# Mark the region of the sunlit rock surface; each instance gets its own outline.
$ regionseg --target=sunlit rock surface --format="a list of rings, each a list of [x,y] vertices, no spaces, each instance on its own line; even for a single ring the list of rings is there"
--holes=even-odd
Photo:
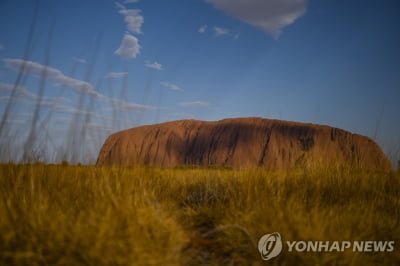
[[[235,118],[213,122],[190,120],[182,120],[138,127],[118,132],[108,137],[100,151],[97,163],[99,165],[146,165],[162,167],[173,167],[187,165],[214,166],[221,166],[237,168],[264,168],[274,170],[286,170],[298,167],[349,166],[360,169],[389,171],[391,167],[390,162],[376,143],[370,138],[328,126],[258,118]]]

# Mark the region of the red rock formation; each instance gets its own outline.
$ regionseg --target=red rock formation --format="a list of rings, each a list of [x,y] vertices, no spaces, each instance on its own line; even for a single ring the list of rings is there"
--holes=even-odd
[[[370,138],[327,126],[294,122],[256,118],[239,118],[210,122],[191,120],[183,120],[138,127],[118,132],[108,137],[100,151],[97,165],[149,165],[163,167],[173,167],[182,165],[221,166],[227,166],[237,168],[250,168],[261,167],[274,170],[281,169],[290,169],[303,166],[340,165],[349,165],[356,168],[388,171],[391,167],[389,161],[376,143]]]

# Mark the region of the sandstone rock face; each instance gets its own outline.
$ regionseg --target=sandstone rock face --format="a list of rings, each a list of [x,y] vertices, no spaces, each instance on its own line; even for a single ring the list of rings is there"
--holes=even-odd
[[[237,118],[211,122],[192,120],[183,120],[138,127],[118,132],[108,137],[100,151],[97,163],[99,165],[148,165],[162,167],[174,167],[184,165],[219,166],[226,166],[236,168],[264,168],[274,170],[285,170],[303,166],[316,167],[323,165],[345,165],[361,169],[389,171],[392,165],[377,144],[369,138],[339,129],[320,125],[256,118]]]

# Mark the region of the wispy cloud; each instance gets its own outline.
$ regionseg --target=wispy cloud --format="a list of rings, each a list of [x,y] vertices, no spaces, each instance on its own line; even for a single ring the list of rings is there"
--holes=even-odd
[[[132,122],[131,120],[127,120],[127,119],[113,117],[103,116],[99,116],[92,120],[95,120],[93,121],[104,122],[114,122],[123,123],[127,124]]]
[[[192,102],[182,102],[178,104],[179,106],[184,107],[202,107],[200,108],[208,107],[210,104],[208,102],[200,101],[194,101]]]
[[[19,112],[13,113],[15,112],[11,112],[7,120],[4,122],[10,125],[17,125],[15,126],[22,125],[26,125],[32,120],[33,114],[31,113]]]
[[[5,123],[9,124],[20,125],[25,125],[29,122],[28,121],[22,120],[8,119],[9,120],[5,120]]]
[[[42,106],[50,108],[53,108],[57,106],[61,103],[66,103],[70,100],[62,97],[57,97],[59,98],[43,98],[42,100],[33,102],[33,100],[27,103],[33,106]]]
[[[123,3],[126,4],[132,3],[136,3],[140,0],[124,0]]]
[[[69,99],[62,97],[41,97],[38,95],[31,92],[24,87],[20,86],[15,87],[14,85],[6,83],[0,82],[0,90],[3,91],[10,92],[14,90],[15,89],[18,95],[18,96],[22,96],[26,98],[27,99],[35,101],[32,103],[36,104],[47,105],[52,105],[56,103],[67,102],[69,101]],[[9,95],[4,97],[9,97],[7,98],[3,98],[3,100],[10,99]]]
[[[100,130],[112,131],[113,129],[112,128],[107,126],[107,123],[101,122],[99,122],[97,123],[92,121],[90,122],[82,124],[87,128],[93,129]],[[57,116],[52,119],[53,122],[60,125],[70,125],[73,121],[73,119],[69,116],[62,116],[64,117]],[[77,112],[77,110],[75,109],[71,109],[72,112],[65,112],[68,114],[76,114]],[[84,112],[83,112],[79,114],[84,114]]]
[[[10,112],[9,115],[8,119],[4,122],[10,125],[17,125],[15,126],[22,125],[26,125],[32,121],[33,113],[21,112]]]
[[[1,82],[0,83],[0,90],[3,91],[10,92],[14,90],[19,94],[35,100],[40,97],[30,92],[24,87],[20,86],[16,86],[16,87],[12,84]]]
[[[128,59],[129,58],[136,58],[136,56],[140,53],[140,49],[141,47],[137,38],[134,36],[128,33],[127,32],[124,36],[120,46],[115,52],[115,54],[119,55],[120,57]]]
[[[79,93],[83,93],[95,96],[100,100],[109,104],[115,109],[122,111],[143,111],[156,110],[157,107],[147,105],[143,105],[123,100],[108,97],[95,91],[90,83],[79,80],[66,76],[59,70],[33,62],[19,59],[4,59],[6,66],[10,69],[17,71],[23,70],[25,74],[27,74],[41,78],[45,78],[53,82],[54,86],[62,86],[74,88]],[[24,100],[28,103],[46,105],[53,107],[58,112],[73,114],[89,115],[92,117],[96,117],[95,113],[63,106],[59,104],[70,101],[68,99],[59,97],[42,97],[30,92],[24,87],[19,86],[15,88],[18,94],[25,96],[11,99],[10,96],[1,96],[0,100],[7,101],[11,100],[18,101]],[[14,88],[14,85],[6,83],[0,83],[0,90],[11,92]],[[118,76],[125,75],[125,72],[117,73],[115,72],[109,75],[114,77]]]
[[[195,115],[191,113],[173,113],[169,115],[169,116],[177,118],[190,119],[194,119],[195,117]]]
[[[5,48],[4,45],[0,44],[0,50],[1,50]]]
[[[33,116],[33,114],[29,112],[12,112],[11,114],[10,112],[10,117],[14,118],[12,119],[19,118],[23,118],[28,119],[26,118],[31,119]]]
[[[95,117],[97,114],[94,112],[83,110],[81,110],[74,108],[63,106],[58,106],[53,110],[56,112],[68,114],[75,115],[77,114],[82,115],[87,115],[93,117]]]
[[[145,65],[146,67],[155,69],[160,71],[162,70],[162,66],[161,64],[157,62],[152,62],[154,63],[147,62]]]
[[[11,102],[17,104],[23,103],[24,104],[32,106],[36,106],[49,107],[49,108],[54,107],[61,102],[67,102],[70,101],[64,98],[47,98],[43,97],[40,101],[38,100],[33,100],[29,98],[25,97],[18,97],[4,96],[0,96],[0,101],[5,102]]]
[[[63,74],[60,70],[34,62],[20,59],[3,59],[6,67],[13,70],[17,72],[23,70],[24,74],[28,74],[40,78],[44,78],[49,80],[53,82],[53,85],[60,87],[69,87],[75,89],[78,93],[82,93],[94,96],[98,96],[100,95],[96,92],[91,84],[87,82],[69,77]]]
[[[128,75],[128,72],[110,72],[108,73],[103,77],[108,78],[120,78],[124,77]]]
[[[129,102],[119,99],[113,98],[109,98],[108,101],[112,106],[113,110],[120,111],[146,111],[159,109],[157,107],[148,105],[144,105],[135,103]]]
[[[71,117],[64,117],[56,116],[52,118],[52,122],[59,123],[59,124],[68,125],[73,121]]]
[[[120,3],[119,2],[115,2],[115,6],[120,9],[126,9],[126,7]]]
[[[230,29],[217,26],[215,26],[211,28],[211,32],[213,32],[215,37],[231,36],[232,38],[236,40],[239,39],[240,35],[240,33],[236,33]],[[208,25],[202,25],[198,30],[198,32],[202,34],[206,32],[208,28]]]
[[[103,124],[96,123],[90,122],[92,123],[86,123],[85,126],[93,129],[100,130],[109,131],[113,131],[116,130],[110,127],[108,127]]]
[[[215,35],[216,36],[218,37],[223,36],[230,35],[230,30],[228,29],[215,26],[214,28],[213,26],[213,28]]]
[[[139,9],[127,9],[122,5],[117,5],[118,8],[120,8],[119,13],[124,16],[124,20],[126,24],[128,30],[132,33],[140,34],[142,33],[141,29],[142,25],[144,22],[144,18],[141,14],[141,10]]]
[[[85,63],[88,61],[86,59],[75,57],[72,58],[72,59],[77,62],[80,63]]]
[[[293,23],[306,12],[307,4],[308,0],[268,0],[270,1],[262,0],[206,0],[206,2],[213,4],[216,8],[245,22],[259,28],[276,39],[278,39],[283,29],[287,26]]]
[[[206,31],[208,27],[208,25],[204,25],[202,26],[198,29],[199,34],[200,33],[202,33],[206,32]]]
[[[0,96],[0,101],[3,102],[7,102],[18,103],[22,102],[24,103],[28,103],[28,100],[25,98],[11,98],[11,96]]]
[[[168,88],[175,91],[184,91],[183,89],[176,85],[169,82],[160,82],[160,85],[164,87]]]

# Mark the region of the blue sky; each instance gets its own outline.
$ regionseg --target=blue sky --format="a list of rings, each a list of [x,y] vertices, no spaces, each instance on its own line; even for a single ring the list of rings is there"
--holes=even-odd
[[[144,124],[191,118],[205,120],[217,120],[229,117],[245,117],[254,116],[331,125],[374,138],[391,157],[400,155],[400,27],[400,3],[396,0],[373,1],[303,0],[142,0],[135,1],[76,0],[2,0],[0,4],[0,107],[2,114],[2,141],[9,143],[10,135],[22,147],[26,147],[27,139],[34,138],[36,142],[46,146],[48,157],[55,160],[60,159],[59,151],[70,151],[71,144],[81,148],[68,158],[80,155],[79,161],[92,161],[106,136],[115,131]],[[15,84],[22,65],[26,68],[16,88]],[[75,141],[81,136],[92,141]],[[12,89],[18,91],[11,97]],[[4,116],[8,104],[10,110]]]

